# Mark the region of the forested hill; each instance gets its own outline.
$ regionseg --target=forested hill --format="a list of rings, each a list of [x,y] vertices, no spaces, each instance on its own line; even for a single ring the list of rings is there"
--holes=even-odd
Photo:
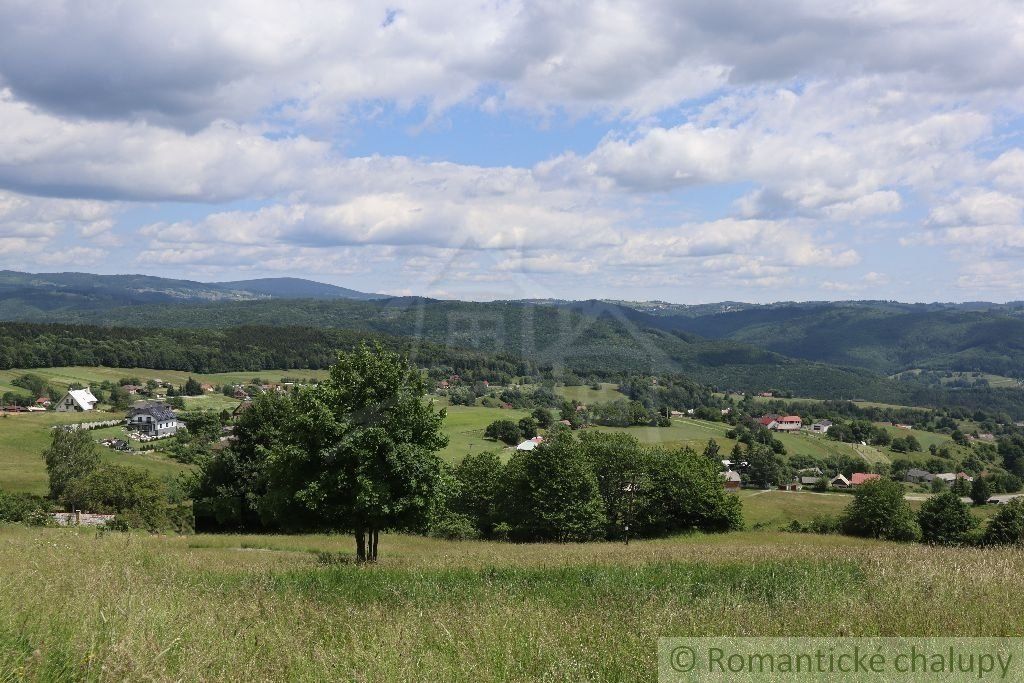
[[[324,328],[423,340],[442,345],[522,358],[557,373],[570,372],[580,376],[610,379],[639,374],[681,374],[703,384],[743,391],[777,390],[810,397],[872,400],[890,403],[942,404],[945,399],[934,392],[922,396],[922,388],[865,371],[794,359],[729,340],[708,340],[692,335],[645,327],[619,306],[581,312],[562,307],[508,302],[475,303],[406,298],[377,301],[317,300],[220,302],[216,303],[136,306],[102,311],[85,311],[64,315],[80,322],[158,329],[192,328],[231,329],[249,325],[267,327]]]
[[[0,319],[41,321],[60,318],[64,313],[103,310],[137,304],[201,301],[221,301],[254,300],[273,298],[362,299],[382,298],[381,296],[311,281],[293,278],[275,278],[216,283],[207,283],[140,275],[97,275],[82,273],[27,273],[12,271],[0,271]]]
[[[738,311],[697,316],[683,315],[654,315],[632,311],[643,319],[637,323],[675,331],[683,331],[705,337],[747,343],[788,356],[892,374],[917,368],[945,371],[977,371],[1024,378],[1024,310],[1019,305],[991,306],[986,310],[972,310],[982,305],[940,308],[929,306],[894,305],[883,302],[878,305],[840,303],[746,308]]]

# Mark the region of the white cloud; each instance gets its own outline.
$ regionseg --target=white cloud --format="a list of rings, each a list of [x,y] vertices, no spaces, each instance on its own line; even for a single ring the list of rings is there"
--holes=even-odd
[[[180,0],[171,11],[158,0],[114,0],[97,7],[64,0],[12,0],[0,6],[0,77],[21,97],[61,113],[102,118],[140,117],[198,129],[219,118],[248,122],[266,113],[333,120],[353,105],[383,100],[406,106],[424,99],[434,112],[464,100],[544,111],[552,107],[643,116],[730,85],[785,80],[823,73],[834,79],[866,74],[909,76],[918,87],[963,93],[1017,85],[1024,66],[1021,12],[1013,0],[980,0],[971,4],[942,0],[924,6],[915,3],[766,0],[754,11],[740,0],[559,3],[443,1],[397,7],[388,2],[340,3],[327,0],[306,0],[285,5],[263,0]],[[498,91],[488,99],[480,95],[490,87]]]
[[[0,4],[0,240],[8,263],[52,248],[85,260],[99,246],[166,270],[325,273],[430,273],[462,253],[492,254],[498,264],[452,267],[453,282],[497,283],[514,275],[561,280],[577,288],[623,282],[656,289],[666,282],[790,288],[801,283],[847,291],[890,283],[894,266],[862,246],[884,229],[909,226],[902,243],[1009,259],[1023,256],[1024,154],[1005,130],[1024,107],[1024,10],[1009,0],[934,3],[767,0],[755,11],[739,0],[714,2],[473,3],[454,0],[411,6],[307,0],[286,5],[258,0],[181,0],[171,9],[155,0],[115,0],[96,6],[61,0],[15,0]],[[434,122],[456,105],[480,108],[497,123],[531,127],[579,117],[605,134],[592,150],[581,149],[576,138],[531,168],[459,163],[402,156],[342,156],[350,131],[410,110]],[[817,271],[861,265],[873,269],[862,279]],[[460,150],[461,158],[501,158],[499,150]],[[233,205],[177,209],[167,202]]]

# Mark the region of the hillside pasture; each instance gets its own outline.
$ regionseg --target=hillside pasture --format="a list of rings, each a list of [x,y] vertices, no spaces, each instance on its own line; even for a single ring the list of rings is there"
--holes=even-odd
[[[507,447],[504,443],[484,438],[484,431],[491,422],[503,419],[517,421],[530,414],[530,411],[512,409],[460,406],[448,406],[443,430],[449,441],[448,446],[440,452],[440,457],[453,464],[460,462],[466,455],[489,451],[504,451]],[[503,453],[506,457],[510,453]]]
[[[613,383],[599,383],[600,388],[595,390],[588,385],[576,386],[560,386],[555,388],[555,393],[570,401],[577,401],[585,405],[601,402],[608,402],[626,399],[626,395],[618,391],[618,385]]]
[[[46,470],[41,455],[43,450],[50,444],[52,427],[56,425],[94,421],[103,421],[123,417],[123,414],[94,411],[87,413],[60,413],[48,412],[11,414],[6,417],[0,417],[0,490],[44,493],[47,488]],[[158,452],[139,454],[120,453],[100,446],[101,461],[144,468],[157,476],[173,475],[188,470],[188,466],[183,465]],[[114,427],[90,431],[89,435],[96,439],[124,436],[123,428]]]

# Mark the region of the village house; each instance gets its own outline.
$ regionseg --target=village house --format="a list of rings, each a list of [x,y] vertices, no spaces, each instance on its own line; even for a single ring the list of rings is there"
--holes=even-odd
[[[776,431],[799,431],[802,427],[802,419],[798,416],[783,416],[777,420],[777,425],[775,428]]]
[[[88,387],[84,389],[74,390],[69,390],[65,395],[58,403],[55,410],[59,412],[80,412],[93,410],[98,402],[98,399],[93,395]]]
[[[857,472],[851,475],[850,484],[852,487],[856,487],[868,482],[881,479],[880,474]]]
[[[828,420],[821,420],[816,422],[811,425],[811,431],[824,434],[828,432],[828,431],[833,425],[832,421]]]
[[[145,390],[143,386],[128,384],[126,385],[122,385],[120,388],[130,395],[136,395]]]
[[[802,487],[801,482],[797,481],[793,481],[786,483],[782,483],[778,485],[778,489],[784,491],[799,491]]]
[[[765,428],[771,430],[777,429],[779,416],[775,415],[764,415],[756,422],[761,426]]]
[[[909,468],[904,479],[906,482],[913,483],[931,483],[935,477],[935,475],[925,470],[917,468]]]
[[[516,449],[520,451],[530,451],[534,450],[537,446],[541,444],[544,440],[542,436],[536,436],[531,439],[525,441],[517,445]]]
[[[737,472],[732,470],[728,470],[720,474],[722,475],[724,488],[728,490],[738,490],[741,486],[741,475]]]
[[[831,479],[829,483],[831,487],[843,489],[850,488],[851,484],[850,480],[846,478],[843,474],[839,474]]]
[[[802,486],[814,486],[818,484],[821,479],[820,476],[807,475],[799,477],[799,481]]]
[[[129,412],[127,420],[127,426],[149,436],[157,438],[171,436],[177,433],[180,423],[173,411],[168,405],[156,403],[133,408]]]
[[[49,398],[44,397],[36,398],[35,405],[41,407],[46,408],[51,406],[51,402]]]

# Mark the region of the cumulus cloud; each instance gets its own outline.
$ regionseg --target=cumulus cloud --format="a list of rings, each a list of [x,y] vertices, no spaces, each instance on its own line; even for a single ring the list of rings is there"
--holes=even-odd
[[[113,227],[118,207],[101,202],[31,197],[9,192],[0,191],[0,264],[10,268],[25,269],[32,264],[68,264],[87,256],[95,256],[103,251],[99,248],[81,245],[73,246],[78,242],[89,244],[109,243],[109,232]]]
[[[12,0],[0,6],[0,250],[10,259],[45,254],[54,243],[81,260],[100,247],[167,271],[363,274],[389,279],[392,291],[407,291],[410,272],[437,292],[526,275],[585,295],[589,286],[616,284],[639,289],[699,282],[744,288],[815,288],[848,293],[892,283],[893,266],[864,246],[883,233],[911,248],[921,245],[1009,261],[1024,256],[1024,154],[1012,129],[1024,103],[1024,12],[1011,0],[930,3],[767,0],[753,10],[740,0],[555,3],[441,1],[428,6],[305,0],[287,5],[257,0],[114,1],[95,6],[63,0]],[[529,166],[504,165],[478,150],[459,150],[461,163],[397,152],[411,133],[387,122],[393,114],[439,120],[454,108],[477,112],[471,126],[492,122],[530,128],[582,120],[603,132],[596,144],[567,143]],[[361,126],[377,126],[401,139],[384,155],[345,156],[348,134]],[[428,279],[441,269],[451,274],[451,289]],[[959,286],[969,286],[986,274],[964,270]]]
[[[478,99],[485,88],[497,88],[489,103],[543,110],[551,108],[645,115],[712,92],[726,85],[788,80],[823,72],[834,78],[863,74],[905,74],[921,86],[961,92],[1018,85],[1024,61],[1020,8],[1010,0],[982,0],[969,4],[943,0],[923,6],[912,3],[766,0],[753,11],[748,3],[732,0],[531,3],[527,2],[477,3],[454,0],[401,6],[373,1],[353,5],[322,0],[283,4],[261,0],[181,0],[171,10],[157,0],[115,0],[100,7],[63,0],[13,0],[0,6],[0,76],[20,97],[64,114],[102,118],[140,117],[196,128],[221,118],[246,121],[270,110],[277,114],[334,118],[347,107],[375,99],[406,105],[424,99],[437,110],[461,101]]]

